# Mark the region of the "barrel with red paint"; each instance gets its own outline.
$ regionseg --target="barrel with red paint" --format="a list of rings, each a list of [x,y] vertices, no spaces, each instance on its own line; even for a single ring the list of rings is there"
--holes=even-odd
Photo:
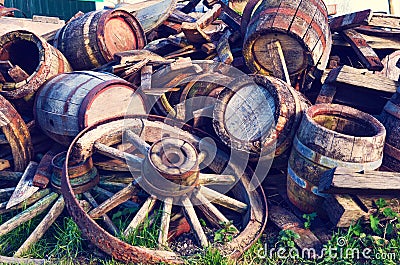
[[[60,51],[50,45],[42,38],[29,31],[21,30],[9,32],[0,37],[0,60],[4,61],[8,61],[14,66],[18,66],[27,74],[18,77],[18,80],[8,75],[3,73],[5,83],[2,86],[1,94],[8,99],[19,99],[25,97],[31,97],[45,81],[58,74],[73,71],[67,60]]]
[[[244,35],[244,45],[243,49],[244,57],[249,68],[254,72],[264,74],[272,74],[274,63],[270,54],[272,52],[266,48],[267,45],[276,41],[280,41],[289,74],[293,76],[299,73],[308,67],[315,66],[319,69],[325,69],[328,61],[332,41],[328,21],[327,12],[327,8],[322,0],[264,0],[260,2],[254,1],[249,1],[245,9],[242,20],[242,28]]]
[[[365,170],[374,170],[380,167],[382,160],[386,131],[382,124],[372,116],[355,109],[345,106],[334,104],[318,104],[311,107],[306,111],[293,142],[293,147],[288,163],[287,186],[287,193],[291,202],[301,210],[308,213],[315,212],[321,212],[321,206],[326,196],[318,191],[318,187],[319,181],[323,173],[329,169],[336,167],[342,167],[353,172],[359,172]]]
[[[101,73],[89,71],[79,71],[59,75],[46,82],[38,92],[35,101],[34,113],[37,123],[43,131],[47,135],[59,143],[67,146],[79,132],[88,126],[92,125],[97,122],[116,117],[120,117],[125,115],[128,109],[133,113],[138,114],[146,114],[148,109],[146,104],[145,95],[139,91],[130,83],[118,77],[108,73]]]
[[[137,19],[129,13],[123,10],[101,10],[90,12],[73,20],[57,32],[54,42],[54,44],[65,56],[68,59],[75,70],[89,70],[100,66],[112,60],[115,53],[129,50],[142,49],[146,43],[146,38],[143,30]]]

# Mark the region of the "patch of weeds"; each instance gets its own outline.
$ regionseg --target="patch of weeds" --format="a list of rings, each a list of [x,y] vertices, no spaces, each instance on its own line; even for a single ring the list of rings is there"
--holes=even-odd
[[[316,218],[317,214],[317,213],[314,212],[310,214],[303,214],[302,216],[305,220],[304,224],[304,228],[307,229],[311,228],[312,221]]]
[[[126,236],[122,234],[119,236],[122,240],[132,245],[145,247],[150,248],[158,248],[159,224],[161,221],[162,214],[163,212],[161,208],[155,211],[152,215],[146,217],[143,223],[138,227],[132,231]],[[119,230],[124,231],[124,228]]]
[[[236,228],[232,225],[232,221],[225,223],[221,223],[219,224],[223,227],[222,228],[216,231],[214,235],[214,242],[217,243],[224,243],[232,241],[233,237],[236,233],[237,232]]]
[[[206,265],[233,265],[236,263],[225,256],[217,249],[210,247],[208,247],[201,253],[195,255],[187,259],[185,263],[187,264]]]
[[[61,226],[55,222],[55,236],[56,242],[53,249],[49,254],[50,257],[55,258],[62,258],[67,257],[73,259],[78,257],[83,251],[83,239],[81,233],[81,231],[77,225],[72,219],[73,218],[68,217],[63,219],[63,225]]]

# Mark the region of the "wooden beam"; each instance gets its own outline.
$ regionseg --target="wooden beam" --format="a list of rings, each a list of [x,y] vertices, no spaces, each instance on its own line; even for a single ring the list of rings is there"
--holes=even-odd
[[[324,83],[335,84],[339,83],[361,87],[377,91],[384,92],[392,94],[396,93],[396,90],[400,83],[389,79],[385,77],[378,76],[364,69],[358,69],[348,66],[344,65],[331,71]]]
[[[361,11],[352,13],[340,16],[335,17],[330,19],[329,24],[330,28],[332,32],[336,31],[340,31],[346,29],[357,27],[361,25],[367,25],[370,20],[372,16],[372,10],[369,9]]]
[[[381,71],[384,67],[375,51],[369,46],[364,38],[356,31],[352,29],[348,29],[341,32],[342,36],[348,41],[356,54],[361,61],[368,70],[377,71]]]
[[[339,194],[382,194],[400,195],[400,173],[392,172],[371,171],[360,173],[348,172],[350,171],[340,168],[334,168],[325,172],[320,179],[319,187],[319,192]]]
[[[327,198],[324,202],[323,206],[325,210],[328,215],[330,220],[335,226],[340,227],[348,227],[355,224],[359,219],[368,216],[368,213],[364,211],[350,195],[334,195]]]
[[[363,33],[360,33],[362,37],[366,40],[367,44],[372,48],[376,50],[386,50],[388,49],[397,50],[400,45],[400,39],[399,37],[395,35],[379,36],[368,35]],[[333,44],[335,46],[351,46],[348,42],[344,40],[342,36],[338,34],[332,34]]]
[[[315,249],[317,253],[308,253],[311,254],[317,255],[322,250],[323,246],[319,239],[314,235],[312,231],[303,227],[303,221],[298,218],[292,213],[285,209],[279,206],[271,205],[269,208],[269,219],[279,228],[283,230],[290,230],[298,234],[300,238],[293,240],[296,244],[301,250],[306,249]],[[315,258],[311,256],[310,258]]]
[[[375,14],[377,13],[373,14],[371,19],[368,23],[369,26],[380,27],[394,29],[400,30],[400,16],[391,15],[383,14]]]

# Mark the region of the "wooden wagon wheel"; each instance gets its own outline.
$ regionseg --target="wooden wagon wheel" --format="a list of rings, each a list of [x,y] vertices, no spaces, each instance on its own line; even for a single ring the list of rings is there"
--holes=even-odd
[[[176,221],[181,224],[186,223],[197,240],[196,246],[191,248],[199,249],[212,245],[221,250],[224,254],[235,258],[239,256],[257,240],[266,225],[267,215],[266,200],[261,186],[254,190],[249,189],[249,177],[251,173],[248,168],[242,170],[236,165],[228,162],[229,156],[218,148],[213,159],[209,159],[210,149],[202,148],[204,138],[195,135],[191,132],[180,129],[175,122],[154,116],[131,116],[124,119],[111,121],[87,128],[72,142],[67,154],[66,165],[74,161],[83,161],[98,153],[125,161],[131,169],[131,174],[109,179],[101,175],[99,185],[82,195],[93,204],[93,209],[86,213],[77,200],[71,186],[70,176],[64,166],[62,181],[62,192],[66,200],[67,207],[85,236],[101,249],[115,258],[127,262],[159,263],[183,263],[182,252],[177,247],[180,237],[171,236],[172,226]],[[156,225],[154,245],[146,247],[135,242],[131,244],[127,240],[138,233],[142,232],[148,222]],[[118,213],[134,210],[133,206],[138,208],[129,224],[116,228],[108,215],[114,213],[114,220]],[[212,242],[216,231],[222,225],[230,228],[232,239],[222,243]],[[136,148],[134,154],[116,149],[115,145],[122,142],[125,150]],[[108,194],[109,198],[101,202],[95,196]],[[227,187],[231,190],[225,194],[217,190]],[[201,226],[200,217],[205,221],[206,227]],[[120,236],[114,236],[105,230],[111,231]],[[202,169],[202,161],[208,165]],[[102,227],[100,220],[106,224]],[[158,212],[157,205],[161,206]]]
[[[30,134],[26,125],[22,118],[8,100],[7,100],[2,96],[0,96],[0,124],[2,131],[4,135],[0,135],[0,141],[1,145],[8,145],[11,149],[12,156],[14,167],[13,166],[14,171],[23,171],[29,162],[31,158],[33,151]],[[7,161],[12,158],[6,157],[4,161]],[[9,148],[2,148],[4,150]],[[7,155],[7,151],[5,155]]]

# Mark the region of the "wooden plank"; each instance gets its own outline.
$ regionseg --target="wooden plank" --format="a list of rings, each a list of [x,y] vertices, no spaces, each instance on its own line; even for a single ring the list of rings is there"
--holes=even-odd
[[[376,50],[389,49],[398,50],[400,46],[400,39],[399,37],[394,35],[382,36],[376,36],[360,33],[362,37],[366,40],[367,44],[372,48]],[[344,40],[342,36],[338,34],[334,34],[332,35],[333,41],[333,45],[336,46],[351,46],[348,42]]]
[[[322,250],[323,246],[319,239],[308,229],[303,228],[303,221],[298,218],[292,213],[285,209],[279,206],[271,205],[269,208],[269,219],[279,228],[283,230],[289,230],[295,232],[301,237],[293,240],[301,250],[308,249],[315,249],[316,253],[309,252],[308,254],[313,254],[317,255]],[[310,258],[315,258],[311,256]]]
[[[332,32],[335,31],[340,31],[346,29],[357,27],[361,25],[368,25],[368,23],[371,19],[372,15],[372,10],[370,9],[352,13],[340,16],[335,17],[330,19],[329,24]]]
[[[192,43],[201,43],[210,42],[211,40],[210,36],[209,36],[202,30],[204,29],[217,19],[221,13],[222,9],[220,5],[214,5],[212,9],[210,9],[199,19],[194,23],[190,23],[184,22],[182,24],[182,30],[187,39]]]
[[[373,171],[368,171],[360,173],[348,172],[350,171],[340,168],[334,168],[326,171],[322,176],[318,187],[320,192],[328,193],[341,194],[385,194],[400,195],[400,173],[393,172]]]
[[[221,62],[225,64],[232,64],[233,60],[233,55],[230,47],[229,40],[229,39],[232,34],[230,30],[227,30],[221,37],[218,42],[217,46],[217,50],[218,56]]]
[[[339,83],[361,87],[369,89],[393,94],[396,93],[396,90],[400,83],[393,80],[375,75],[367,70],[363,69],[358,69],[348,66],[344,65],[331,71],[324,83],[335,84]]]
[[[355,224],[359,219],[368,216],[368,213],[363,210],[353,199],[350,195],[334,195],[327,198],[324,202],[323,206],[328,215],[331,222],[338,227],[348,227]]]
[[[400,30],[400,16],[390,15],[384,14],[380,14],[374,13],[372,16],[371,20],[368,23],[369,26],[380,27]]]
[[[384,67],[375,51],[369,46],[364,38],[356,31],[351,29],[348,29],[341,32],[342,36],[348,41],[355,52],[361,61],[368,70],[377,71],[381,71]]]

